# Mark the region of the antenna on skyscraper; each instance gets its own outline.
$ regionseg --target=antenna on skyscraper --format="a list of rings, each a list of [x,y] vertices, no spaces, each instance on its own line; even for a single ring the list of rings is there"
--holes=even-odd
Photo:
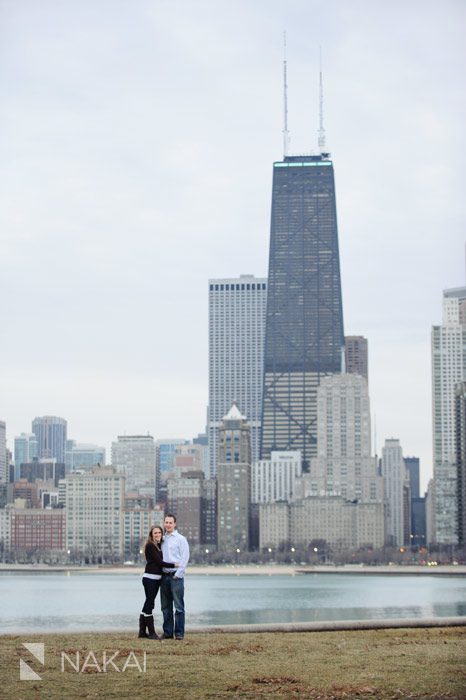
[[[320,61],[319,84],[319,120],[318,143],[319,153],[324,153],[326,150],[325,140],[326,140],[324,127],[323,124],[323,87],[322,64],[322,46],[319,47],[320,53]]]
[[[284,90],[284,117],[283,140],[283,151],[284,157],[288,155],[289,140],[288,121],[287,93],[287,68],[286,45],[286,30],[283,34],[284,50],[283,70]]]

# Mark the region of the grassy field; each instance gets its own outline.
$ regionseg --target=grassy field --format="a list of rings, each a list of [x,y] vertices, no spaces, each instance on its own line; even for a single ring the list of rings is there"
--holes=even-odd
[[[182,642],[140,640],[129,634],[81,634],[0,636],[0,700],[126,699],[151,698],[161,700],[220,698],[309,698],[313,700],[374,699],[466,698],[466,627],[448,628],[406,629],[291,633],[191,634]],[[44,665],[22,646],[23,642],[42,642],[46,645]],[[20,658],[41,676],[41,680],[20,680]]]

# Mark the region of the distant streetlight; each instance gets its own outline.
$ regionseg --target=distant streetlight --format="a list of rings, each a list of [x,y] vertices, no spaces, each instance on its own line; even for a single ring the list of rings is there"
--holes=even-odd
[[[294,552],[296,551],[294,547],[291,547],[291,552],[295,553]]]
[[[269,554],[270,553],[272,552],[272,548],[269,547],[268,550]]]
[[[318,552],[318,548],[316,547],[313,548],[314,552],[318,553],[316,552]]]
[[[209,549],[207,547],[205,550],[206,555],[207,554],[209,553]]]

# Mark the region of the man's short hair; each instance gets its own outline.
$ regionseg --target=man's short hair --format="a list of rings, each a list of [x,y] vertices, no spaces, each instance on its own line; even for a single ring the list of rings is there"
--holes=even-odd
[[[173,518],[174,522],[176,523],[177,520],[175,515],[171,513],[167,513],[166,515],[165,513],[164,519],[169,518]]]

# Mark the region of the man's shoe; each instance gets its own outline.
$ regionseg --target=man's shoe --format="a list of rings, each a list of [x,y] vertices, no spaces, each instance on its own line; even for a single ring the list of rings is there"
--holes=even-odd
[[[175,640],[179,641],[182,641],[184,638],[181,636],[177,636],[176,635]]]
[[[170,636],[163,633],[160,638],[160,639],[164,640],[162,639],[172,639],[174,638],[173,635]]]

